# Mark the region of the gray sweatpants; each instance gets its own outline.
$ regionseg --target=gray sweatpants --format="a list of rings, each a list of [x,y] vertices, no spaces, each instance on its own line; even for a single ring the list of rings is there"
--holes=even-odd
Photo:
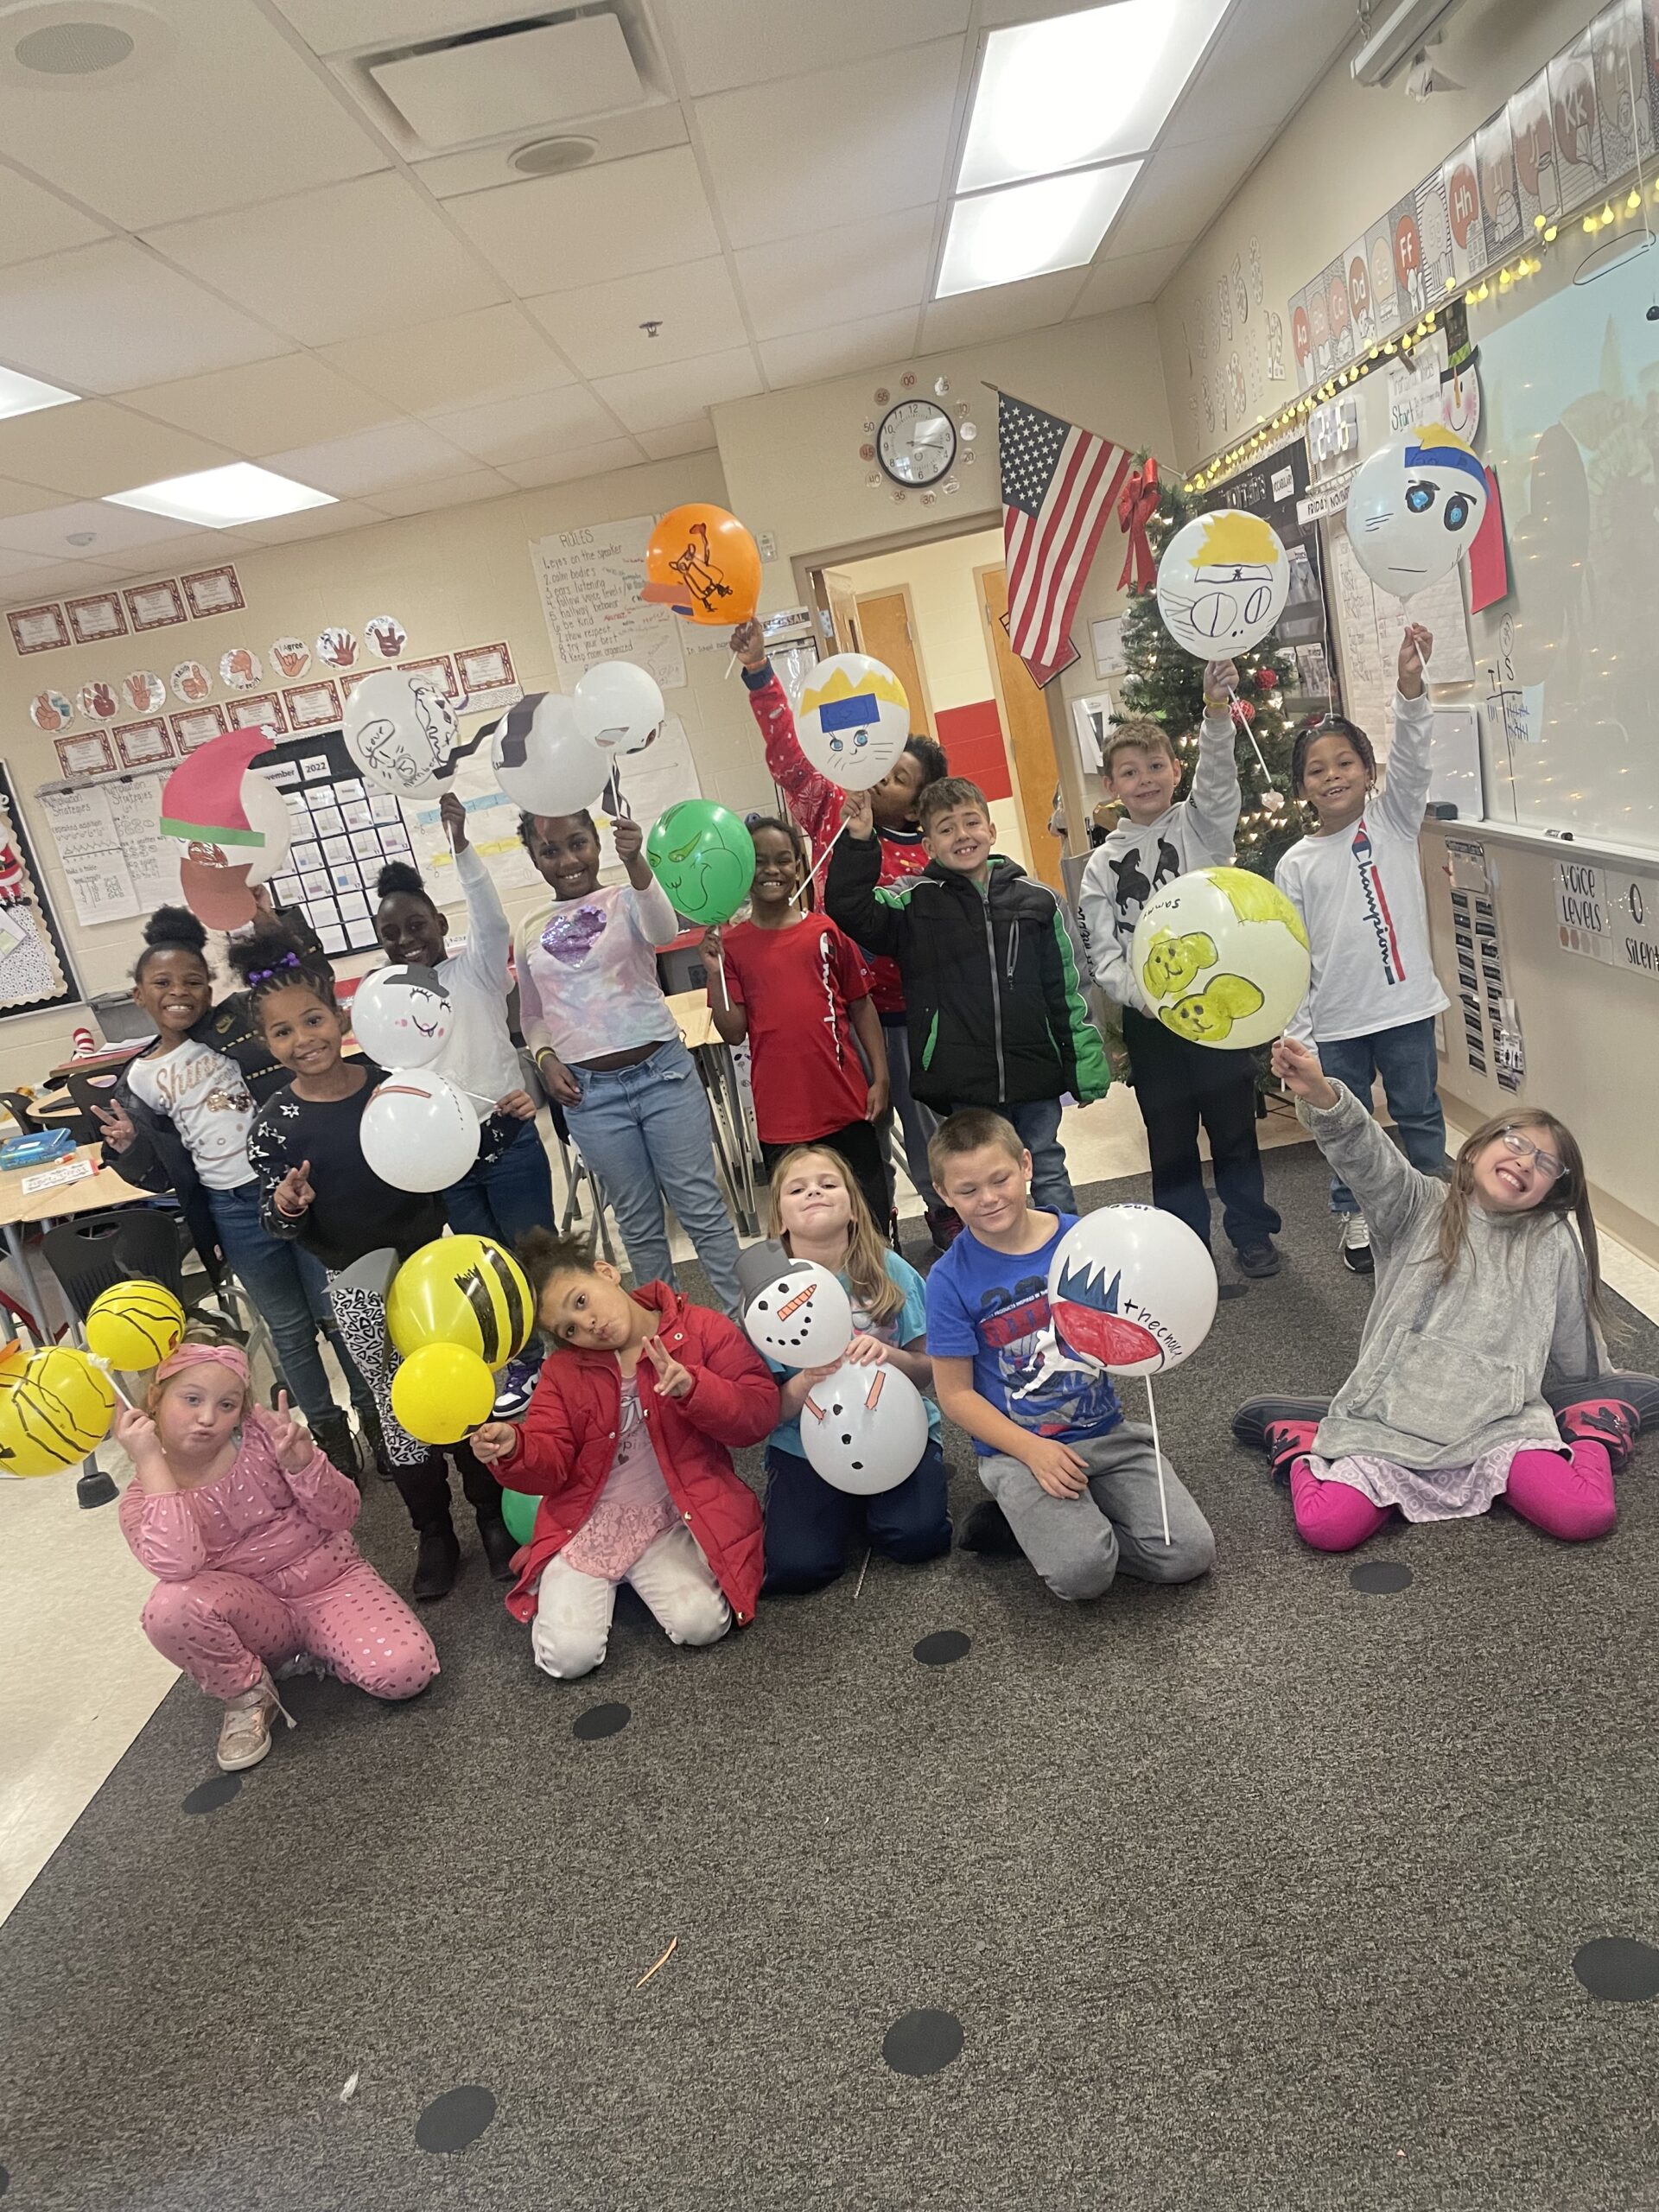
[[[1056,1498],[1045,1491],[1021,1461],[1001,1453],[978,1459],[980,1479],[1000,1506],[1024,1552],[1055,1595],[1073,1602],[1103,1595],[1119,1569],[1144,1580],[1173,1584],[1198,1578],[1213,1566],[1216,1543],[1208,1522],[1166,1459],[1162,1460],[1171,1542],[1165,1546],[1151,1430],[1144,1425],[1125,1421],[1102,1437],[1063,1439],[1090,1466],[1089,1487],[1076,1499]]]

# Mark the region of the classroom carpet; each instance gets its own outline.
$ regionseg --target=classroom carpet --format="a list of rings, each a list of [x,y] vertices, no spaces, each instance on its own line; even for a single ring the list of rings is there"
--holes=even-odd
[[[431,1621],[444,1671],[415,1704],[383,1709],[329,1680],[289,1685],[298,1729],[232,1787],[213,1767],[215,1709],[187,1681],[174,1689],[0,1933],[0,2153],[8,2212],[403,2212],[410,2206],[687,2212],[728,2205],[944,2212],[1035,2205],[1103,2212],[1317,2212],[1362,2204],[1405,2212],[1583,2212],[1659,2204],[1659,1952],[1652,1655],[1659,1570],[1659,1438],[1637,1449],[1610,1540],[1566,1548],[1508,1515],[1389,1531],[1357,1557],[1316,1556],[1294,1539],[1287,1496],[1228,1432],[1234,1405],[1262,1389],[1333,1390],[1351,1360],[1370,1289],[1338,1266],[1318,1158],[1305,1148],[1269,1156],[1269,1187],[1286,1214],[1284,1273],[1224,1305],[1201,1354],[1159,1387],[1164,1442],[1217,1531],[1214,1574],[1175,1591],[1122,1583],[1093,1605],[1058,1603],[1020,1558],[868,1566],[815,1598],[763,1603],[757,1625],[707,1652],[676,1650],[625,1597],[605,1668],[575,1685],[541,1677],[476,1555]],[[394,1494],[370,1485],[365,1546],[399,1583],[410,1550]],[[1659,1331],[1618,1308],[1617,1363],[1659,1370]],[[981,1495],[957,1436],[951,1496],[959,1522]],[[1088,1190],[1086,1205],[1147,1195],[1133,1181]]]

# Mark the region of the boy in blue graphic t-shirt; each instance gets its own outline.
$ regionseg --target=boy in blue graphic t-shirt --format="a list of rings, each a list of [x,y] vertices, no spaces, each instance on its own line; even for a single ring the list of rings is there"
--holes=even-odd
[[[1030,1207],[1031,1157],[1010,1122],[994,1112],[975,1109],[951,1115],[932,1137],[928,1158],[934,1184],[965,1228],[927,1278],[927,1344],[940,1408],[976,1440],[980,1477],[1021,1548],[1057,1597],[1076,1601],[1102,1595],[1119,1568],[1148,1581],[1180,1582],[1205,1573],[1214,1561],[1214,1537],[1198,1506],[1166,1461],[1163,1465],[1171,1542],[1165,1544],[1151,1430],[1124,1420],[1109,1376],[1058,1343],[1050,1319],[1046,1280],[1054,1249],[1077,1217]]]

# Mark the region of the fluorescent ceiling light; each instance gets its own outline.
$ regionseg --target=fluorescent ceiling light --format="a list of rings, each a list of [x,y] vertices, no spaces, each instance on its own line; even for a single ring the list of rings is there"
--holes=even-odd
[[[167,480],[118,494],[106,495],[109,502],[210,528],[230,527],[336,502],[334,495],[308,487],[251,463],[240,462]]]
[[[1112,0],[1112,4],[993,32],[987,41],[957,181],[957,191],[967,192],[1148,151],[1231,0]]]
[[[1090,263],[1142,165],[1129,161],[1100,169],[1052,176],[954,202],[935,296],[941,298]]]
[[[79,395],[50,385],[10,368],[0,367],[0,420],[77,402]]]

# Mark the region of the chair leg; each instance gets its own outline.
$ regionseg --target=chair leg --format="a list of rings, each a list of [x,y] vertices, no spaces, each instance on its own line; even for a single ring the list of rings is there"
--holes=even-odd
[[[81,1510],[92,1510],[114,1501],[118,1494],[117,1485],[111,1478],[99,1467],[95,1456],[87,1458],[76,1485],[77,1502]]]

